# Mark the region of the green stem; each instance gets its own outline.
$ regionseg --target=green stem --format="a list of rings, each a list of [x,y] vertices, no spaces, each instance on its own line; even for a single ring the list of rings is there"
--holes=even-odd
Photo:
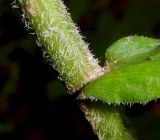
[[[42,44],[43,46],[44,53],[46,57],[52,64],[54,68],[58,71],[60,75],[60,79],[65,82],[68,89],[72,92],[74,92],[82,87],[87,83],[103,74],[103,70],[98,64],[98,60],[94,59],[88,48],[88,44],[83,41],[81,36],[77,28],[73,23],[64,5],[61,0],[18,0],[21,6],[24,14],[23,13],[24,20],[26,24],[26,27],[30,28],[30,24],[34,30],[37,36],[39,44]]]
[[[134,140],[129,130],[130,128],[125,129],[127,128],[122,124],[127,123],[128,123],[125,115],[122,114],[123,111],[121,107],[117,107],[105,104],[101,102],[96,102],[84,101],[86,102],[82,104],[81,108],[83,112],[84,112],[87,119],[91,124],[93,127],[93,129],[97,135],[99,139],[100,140]],[[123,118],[124,120],[121,119]]]
[[[23,11],[23,19],[26,25],[26,27],[31,28],[35,31],[40,46],[43,46],[44,53],[46,57],[60,74],[60,78],[65,82],[68,89],[72,92],[74,92],[82,88],[84,85],[100,76],[104,74],[104,69],[99,66],[97,61],[90,52],[86,43],[82,39],[82,37],[76,27],[73,23],[66,9],[61,0],[18,0],[19,4]],[[118,133],[124,137],[128,137],[128,133],[124,133],[124,129],[122,133],[121,133],[123,126],[121,121],[117,121],[121,116],[116,117],[118,111],[113,109],[113,112],[107,113],[103,107],[103,110],[95,107],[92,111],[84,110],[85,114],[89,114],[90,117],[86,116],[92,124],[93,128],[98,134],[101,139],[106,132],[112,135],[111,131]],[[111,128],[110,126],[110,121],[115,120]],[[106,121],[98,121],[99,117],[100,119]],[[107,136],[103,137],[108,140]],[[101,129],[98,128],[102,125]],[[114,130],[116,126],[116,131]],[[113,137],[117,140],[115,136]],[[92,105],[92,102],[89,103]],[[127,139],[130,140],[130,137]],[[126,136],[123,135],[127,134]]]

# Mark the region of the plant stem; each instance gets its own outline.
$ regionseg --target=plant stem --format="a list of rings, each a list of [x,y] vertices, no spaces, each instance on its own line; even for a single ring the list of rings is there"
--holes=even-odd
[[[103,70],[98,64],[98,60],[94,59],[88,48],[88,44],[83,41],[81,36],[77,28],[73,23],[70,16],[61,0],[18,0],[21,6],[23,11],[23,19],[25,23],[27,28],[33,28],[37,36],[39,44],[43,47],[45,57],[50,61],[54,68],[58,71],[60,75],[60,79],[64,81],[68,89],[72,92],[74,92],[83,87],[87,83],[103,74]]]
[[[128,128],[127,130],[126,127],[122,124],[125,124],[122,122],[128,120],[124,118],[126,118],[125,115],[122,115],[123,110],[122,109],[121,107],[111,106],[113,105],[108,105],[98,101],[99,102],[94,102],[86,101],[82,104],[81,108],[83,112],[84,112],[87,119],[91,124],[93,127],[93,129],[97,135],[99,139],[100,140],[134,140]],[[122,121],[122,117],[123,116],[123,120]]]
[[[99,66],[97,61],[90,52],[86,43],[82,40],[82,36],[80,35],[78,30],[71,20],[70,16],[67,11],[61,0],[18,0],[18,2],[21,7],[23,11],[23,19],[28,29],[33,28],[36,34],[38,40],[38,44],[43,47],[44,52],[45,56],[51,63],[55,69],[59,72],[61,80],[63,80],[68,88],[72,93],[82,88],[84,85],[100,76],[104,74],[104,69]],[[117,140],[115,133],[121,136],[121,140],[131,140],[121,121],[119,121],[120,115],[117,115],[117,110],[113,109],[107,112],[103,103],[100,107],[93,107],[91,108],[84,104],[85,108],[83,111],[85,112],[87,118],[91,123],[94,129],[98,135],[101,140],[108,140],[108,136],[109,136]],[[94,105],[90,100],[90,106]]]

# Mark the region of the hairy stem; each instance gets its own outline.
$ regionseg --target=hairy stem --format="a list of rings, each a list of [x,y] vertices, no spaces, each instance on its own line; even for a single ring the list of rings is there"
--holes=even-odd
[[[55,69],[59,72],[61,80],[65,82],[68,89],[72,92],[74,92],[82,88],[84,85],[100,76],[104,74],[104,69],[99,66],[97,61],[90,52],[86,43],[82,40],[82,36],[80,35],[78,30],[72,21],[64,5],[61,0],[18,0],[18,2],[23,11],[23,20],[25,24],[28,29],[33,29],[37,37],[38,45],[43,47],[45,57],[48,59]],[[125,134],[124,132],[125,128],[122,133],[120,128],[124,128],[122,123],[118,120],[120,116],[116,117],[117,110],[113,109],[114,110],[108,113],[107,114],[102,103],[102,110],[100,107],[89,110],[88,106],[84,104],[88,109],[84,109],[85,114],[90,114],[85,116],[91,123],[94,129],[101,139],[105,135],[104,140],[108,140],[108,135],[106,135],[106,129],[110,135],[112,135],[111,131],[115,132],[120,134],[122,139],[128,137],[128,140],[130,140],[130,137],[127,132],[127,130]],[[115,120],[111,128],[110,121]],[[102,121],[97,121],[100,117]],[[90,105],[93,105],[91,101],[90,100]],[[101,129],[98,128],[102,125]],[[98,112],[99,116],[96,115]],[[116,131],[114,130],[116,126]],[[115,136],[113,137],[117,140]],[[123,135],[127,134],[126,136]]]
[[[88,48],[88,44],[83,41],[81,36],[77,28],[73,23],[70,16],[61,0],[18,0],[21,6],[23,11],[23,19],[26,23],[26,27],[33,28],[36,34],[38,39],[39,45],[43,47],[45,57],[50,61],[54,68],[58,71],[60,75],[60,79],[65,82],[68,89],[72,92],[74,92],[82,87],[87,83],[92,80],[103,74],[103,70],[98,64],[97,60],[93,58],[93,56],[90,52]]]
[[[81,108],[84,113],[85,111],[85,115],[87,119],[91,124],[93,127],[93,128],[99,139],[100,140],[134,140],[128,128],[126,129],[127,128],[123,125],[125,120],[125,123],[128,123],[126,117],[123,115],[122,114],[123,111],[121,107],[110,106],[101,102],[94,102],[86,101],[82,104]],[[122,120],[122,115],[123,117],[124,120]]]

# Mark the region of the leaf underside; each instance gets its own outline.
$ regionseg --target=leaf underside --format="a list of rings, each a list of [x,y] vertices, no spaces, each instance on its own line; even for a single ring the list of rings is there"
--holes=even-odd
[[[146,102],[160,98],[160,60],[155,60],[157,61],[150,61],[142,63],[137,64],[129,65],[123,68],[122,67],[118,69],[112,71],[98,78],[94,81],[85,86],[82,92],[85,98],[92,98],[101,100],[108,103],[146,103]]]
[[[107,50],[105,56],[106,54],[106,63],[110,65],[115,68],[128,65],[128,64],[139,63],[152,60],[156,60],[160,58],[158,57],[160,56],[156,55],[160,53],[160,40],[152,38],[139,36],[128,36],[130,37],[125,37],[120,39],[111,45]]]

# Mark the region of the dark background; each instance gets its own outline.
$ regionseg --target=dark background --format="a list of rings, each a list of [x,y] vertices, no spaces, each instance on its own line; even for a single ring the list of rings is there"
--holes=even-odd
[[[92,132],[91,128],[75,102],[71,96],[67,95],[64,86],[57,79],[58,74],[46,61],[43,57],[41,49],[35,44],[35,38],[26,31],[22,22],[20,11],[17,9],[12,9],[10,4],[14,1],[12,0],[0,0],[0,140],[16,139],[17,140],[44,140],[52,139],[59,140],[65,137],[64,139],[69,139],[82,140],[89,139],[96,140],[96,136]],[[102,66],[104,59],[104,52],[109,45],[121,37],[132,35],[140,35],[158,38],[160,38],[160,0],[65,0],[64,2],[68,7],[73,19],[77,24],[81,30],[83,36],[86,36],[85,41],[91,44],[90,48],[95,55],[100,59]],[[126,112],[131,122],[133,128],[139,140],[160,140],[160,101],[147,103],[145,106],[136,104],[130,108],[131,107],[126,106]]]

